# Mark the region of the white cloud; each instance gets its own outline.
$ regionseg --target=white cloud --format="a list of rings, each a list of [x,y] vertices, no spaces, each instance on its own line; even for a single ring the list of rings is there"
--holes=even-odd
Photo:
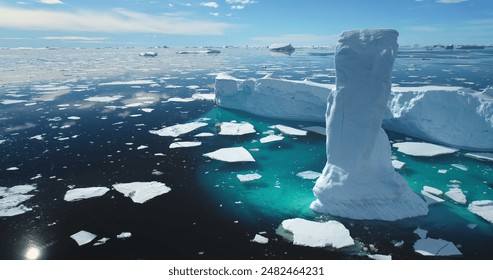
[[[245,6],[243,5],[235,5],[231,6],[231,9],[234,9],[239,10],[244,9]]]
[[[63,4],[63,2],[59,0],[39,0],[38,2],[45,4]]]
[[[212,12],[208,14],[211,14],[209,15],[215,16],[216,16],[216,17],[220,15],[220,13],[216,12]]]
[[[201,6],[213,8],[217,8],[220,6],[215,2],[204,2],[199,4],[201,5]]]
[[[131,11],[124,9],[115,9],[111,11],[104,12],[87,10],[74,12],[67,12],[53,11],[38,9],[34,10],[5,7],[0,6],[0,28],[7,28],[29,30],[52,30],[78,32],[97,32],[120,33],[153,33],[175,35],[223,35],[224,31],[232,26],[226,23],[207,21],[191,20],[184,17],[167,15],[152,15]]]
[[[448,4],[459,3],[469,1],[467,0],[438,0],[436,1],[437,3]]]
[[[231,9],[239,10],[244,9],[246,5],[257,3],[256,1],[252,0],[226,0],[227,5],[228,4],[231,4]]]

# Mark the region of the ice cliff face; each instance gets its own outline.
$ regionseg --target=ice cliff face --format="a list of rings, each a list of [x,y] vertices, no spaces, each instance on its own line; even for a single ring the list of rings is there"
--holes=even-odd
[[[427,204],[413,192],[402,177],[394,171],[391,162],[391,149],[388,138],[381,126],[391,89],[391,71],[398,47],[397,42],[398,33],[394,30],[360,30],[346,32],[341,35],[336,51],[335,59],[336,69],[336,88],[330,93],[326,117],[327,129],[327,163],[314,188],[316,199],[310,206],[314,211],[356,219],[373,219],[390,221],[428,214]]]

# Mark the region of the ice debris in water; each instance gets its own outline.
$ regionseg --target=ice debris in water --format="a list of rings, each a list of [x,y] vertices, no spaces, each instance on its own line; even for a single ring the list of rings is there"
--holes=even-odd
[[[92,245],[95,246],[99,246],[104,244],[111,239],[109,238],[104,237],[99,239]]]
[[[216,150],[216,151],[204,154],[204,156],[217,160],[228,162],[255,162],[255,160],[252,156],[245,148],[241,147],[232,147],[230,148],[223,148]]]
[[[297,176],[303,179],[312,180],[314,180],[321,176],[321,174],[322,173],[313,171],[307,170],[309,171],[305,171],[297,173]]]
[[[126,239],[131,237],[132,235],[132,233],[130,232],[123,232],[119,234],[116,237],[119,239]]]
[[[232,122],[224,122],[220,124],[220,130],[219,135],[230,135],[234,136],[241,135],[251,134],[256,132],[253,125],[249,123],[245,122],[240,123]]]
[[[89,187],[85,188],[78,188],[72,189],[67,191],[64,197],[64,200],[69,202],[73,201],[77,201],[81,200],[86,199],[103,196],[105,193],[109,191],[109,188],[105,187]]]
[[[203,142],[191,141],[184,141],[180,142],[174,142],[169,145],[169,148],[172,149],[177,148],[181,148],[196,147],[201,145],[202,143]]]
[[[493,153],[466,153],[465,155],[469,157],[482,160],[493,161]]]
[[[144,203],[149,200],[155,197],[169,192],[172,189],[168,187],[163,183],[155,181],[150,182],[140,182],[124,183],[114,184],[113,188],[127,197],[131,198],[133,202],[138,203]]]
[[[466,197],[460,188],[452,188],[444,194],[446,195],[446,196],[458,203],[462,204],[466,204],[467,200]]]
[[[398,169],[396,170],[402,169],[403,166],[404,168],[405,163],[401,161],[397,160],[392,160],[392,162],[391,162],[394,169]]]
[[[418,228],[414,230],[413,233],[415,233],[417,235],[422,239],[426,238],[426,237],[428,233],[428,231],[420,228]]]
[[[36,189],[36,185],[18,185],[8,188],[4,187],[0,187],[0,217],[9,217],[19,215],[32,210],[32,208],[26,207],[25,205],[21,204],[34,196],[33,194],[27,194]]]
[[[264,137],[260,139],[260,143],[268,143],[278,141],[280,141],[284,139],[284,137],[279,135],[271,135]]]
[[[299,136],[305,136],[307,135],[307,131],[305,130],[298,129],[283,125],[277,124],[279,125],[274,125],[270,127],[273,128],[277,129],[283,133],[288,135]]]
[[[237,174],[237,177],[240,182],[247,182],[259,179],[262,177],[260,174],[254,173],[252,174]]]
[[[192,123],[182,124],[178,124],[160,129],[161,130],[154,130],[148,131],[151,133],[160,136],[178,137],[179,136],[190,132],[197,129],[208,125],[207,123],[201,122],[190,122]]]
[[[107,103],[116,101],[124,97],[121,95],[115,95],[113,96],[97,96],[91,97],[84,99],[85,101],[94,102],[98,102]]]
[[[92,240],[96,238],[97,235],[94,234],[83,230],[80,231],[70,236],[72,239],[76,241],[79,246],[81,246],[91,242]]]
[[[468,206],[468,210],[477,215],[481,217],[491,223],[493,223],[493,200],[477,200],[479,201],[474,201]]]
[[[392,260],[392,256],[391,255],[375,254],[370,254],[367,256],[371,259],[376,260]]]
[[[457,152],[459,150],[429,143],[419,142],[401,142],[399,143],[394,143],[392,146],[398,149],[399,152],[409,155],[414,156],[430,157],[439,155],[450,154]]]
[[[440,239],[426,238],[418,239],[413,246],[414,250],[418,253],[425,256],[457,256],[462,254],[458,249],[452,242]]]
[[[254,242],[262,244],[267,244],[269,240],[269,239],[259,234],[256,234],[253,240],[251,241]]]
[[[350,235],[349,230],[346,229],[343,224],[333,220],[325,222],[316,222],[307,220],[300,218],[295,218],[293,219],[284,220],[281,225],[283,229],[293,234],[293,244],[312,247],[325,247],[329,246],[337,249],[354,245],[354,241]]]

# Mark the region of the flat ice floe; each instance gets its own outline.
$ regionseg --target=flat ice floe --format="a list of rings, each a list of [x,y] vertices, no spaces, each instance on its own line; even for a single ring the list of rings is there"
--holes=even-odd
[[[253,240],[251,241],[254,242],[262,244],[267,244],[269,240],[269,239],[259,234],[256,234]]]
[[[24,202],[28,200],[34,196],[34,195],[28,193],[36,189],[36,185],[18,185],[10,188],[0,187],[0,217],[9,217],[19,215],[27,212],[32,210],[32,209],[22,204]]]
[[[201,145],[202,143],[203,142],[189,141],[184,141],[180,142],[174,142],[169,145],[169,148],[172,149],[177,148],[181,148],[196,147]]]
[[[132,235],[132,233],[130,232],[123,232],[121,233],[116,236],[118,240],[119,239],[127,239],[131,237]]]
[[[269,135],[260,139],[260,143],[268,143],[273,142],[280,141],[284,139],[284,137],[280,135]]]
[[[447,154],[451,154],[456,152],[459,150],[429,143],[417,142],[401,142],[399,143],[394,143],[392,146],[398,149],[399,152],[409,155],[414,156],[430,157],[440,155]]]
[[[124,183],[114,184],[113,188],[127,197],[131,198],[133,202],[138,203],[144,203],[149,200],[155,197],[169,192],[171,189],[164,184],[156,181],[150,182],[140,182]]]
[[[465,155],[472,158],[483,160],[493,161],[493,153],[466,153]]]
[[[230,148],[223,148],[216,150],[216,151],[204,154],[204,156],[217,160],[228,162],[255,162],[255,160],[252,156],[245,148],[241,147],[232,147]]]
[[[237,177],[240,182],[247,182],[256,180],[261,178],[262,177],[261,175],[257,173],[252,173],[254,174],[237,174]]]
[[[469,211],[481,217],[491,223],[493,223],[493,200],[481,200],[477,201],[473,201],[468,207]]]
[[[307,170],[309,171],[305,171],[297,173],[297,176],[303,179],[312,180],[316,179],[322,175],[320,172],[318,172]]]
[[[64,197],[64,200],[69,202],[73,201],[77,201],[81,200],[86,199],[103,196],[107,192],[109,191],[109,188],[105,187],[89,187],[85,188],[78,188],[72,189],[67,191]]]
[[[155,82],[152,80],[134,80],[130,81],[117,81],[102,83],[99,84],[99,86],[118,85],[145,85],[152,84]]]
[[[305,130],[322,135],[326,136],[327,132],[326,133],[326,128],[321,126],[312,126],[308,127],[303,127],[303,130]]]
[[[452,242],[440,239],[426,238],[417,240],[413,246],[414,250],[418,253],[425,256],[458,256],[462,254],[458,249]]]
[[[428,205],[430,205],[444,202],[444,199],[438,197],[424,190],[422,190],[421,193],[422,194],[424,199]]]
[[[177,137],[181,135],[185,134],[197,129],[208,125],[207,123],[201,122],[193,122],[189,123],[172,125],[174,126],[165,127],[159,130],[150,130],[149,132],[156,135],[160,136]]]
[[[224,122],[220,124],[220,130],[219,135],[228,135],[235,136],[242,135],[251,134],[256,132],[253,125],[249,123],[245,122],[238,123],[234,122]]]
[[[284,220],[281,225],[283,229],[293,234],[293,244],[297,245],[313,247],[325,247],[329,246],[337,249],[354,245],[354,241],[350,235],[350,231],[345,228],[343,224],[333,220],[325,222],[316,222],[298,218]]]
[[[403,168],[405,164],[404,162],[397,160],[393,160],[391,161],[393,168],[398,170]]]
[[[119,95],[115,95],[113,96],[97,96],[91,97],[84,99],[85,101],[94,102],[108,103],[116,101],[124,97],[125,96]]]
[[[215,94],[211,93],[207,94],[208,93],[197,93],[192,95],[192,98],[196,100],[210,101],[214,101],[215,99]]]
[[[280,124],[271,126],[271,128],[273,128],[277,129],[283,133],[288,135],[299,136],[305,136],[307,135],[307,131],[305,130],[298,129],[283,125],[278,125]]]
[[[462,204],[466,204],[467,200],[466,197],[460,188],[452,188],[444,194],[446,195],[446,196],[458,203]]]
[[[79,246],[81,246],[91,242],[92,240],[96,238],[97,235],[94,234],[83,230],[80,231],[70,236],[72,239],[76,241]]]
[[[195,137],[212,137],[215,135],[212,133],[206,132],[202,132],[204,133],[200,133],[193,136]]]

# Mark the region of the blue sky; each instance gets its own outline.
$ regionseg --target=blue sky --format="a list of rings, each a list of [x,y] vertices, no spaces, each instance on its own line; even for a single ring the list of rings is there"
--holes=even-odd
[[[13,0],[0,0],[0,47],[81,47],[128,46],[143,47],[163,45],[172,46],[212,46],[235,45],[265,46],[275,43],[291,43],[296,46],[336,44],[338,34],[346,30],[368,28],[390,28],[398,30],[400,34],[399,41],[400,45],[417,44],[493,44],[493,0],[218,0],[214,1],[202,0]]]

